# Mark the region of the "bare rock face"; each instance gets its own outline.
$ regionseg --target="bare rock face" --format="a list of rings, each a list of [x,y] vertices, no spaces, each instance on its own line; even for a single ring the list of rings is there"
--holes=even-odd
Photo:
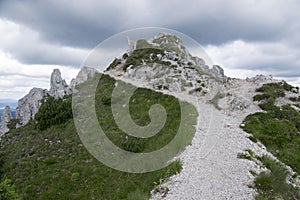
[[[93,77],[97,70],[92,68],[83,67],[75,79],[72,80],[70,86],[68,86],[65,80],[61,78],[61,73],[59,69],[54,69],[51,75],[50,83],[51,87],[49,92],[45,89],[37,88],[33,88],[28,94],[18,101],[18,106],[16,110],[16,117],[19,121],[18,127],[26,125],[30,120],[34,119],[35,115],[37,114],[40,107],[44,98],[48,96],[51,96],[57,99],[62,98],[66,95],[72,94],[73,88],[75,85],[86,81],[89,77]]]
[[[32,118],[33,120],[35,115],[38,111],[40,106],[41,106],[43,98],[47,96],[48,95],[48,91],[40,88],[34,88],[30,90],[29,94],[28,94],[18,101],[18,106],[16,110],[16,118],[19,119],[21,127],[27,124]]]
[[[60,70],[55,68],[51,76],[50,83],[51,87],[49,92],[50,96],[52,96],[57,99],[60,98],[62,98],[64,96],[72,93],[72,89],[69,87],[64,79],[62,79]]]
[[[216,77],[222,80],[225,80],[226,78],[225,74],[224,76],[224,71],[222,67],[221,69],[221,67],[217,65],[213,65],[212,69],[210,69],[210,72]]]
[[[95,74],[97,71],[96,69],[88,67],[82,67],[82,68],[78,74],[76,78],[77,79],[72,79],[70,84],[70,88],[72,89],[77,85],[84,82],[89,78],[92,78]]]
[[[6,106],[1,116],[1,119],[2,123],[0,127],[0,136],[9,131],[9,127],[8,129],[7,125],[13,118],[11,111],[9,106]]]

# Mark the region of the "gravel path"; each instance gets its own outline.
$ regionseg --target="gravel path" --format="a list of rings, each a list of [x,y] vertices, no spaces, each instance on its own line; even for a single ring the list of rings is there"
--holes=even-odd
[[[243,120],[248,114],[260,111],[257,105],[253,103],[246,110],[240,111],[232,111],[228,108],[231,97],[222,99],[219,104],[223,109],[220,111],[214,108],[212,105],[205,103],[205,99],[194,100],[193,104],[198,107],[199,115],[197,131],[191,145],[187,147],[185,151],[181,153],[179,157],[183,164],[183,169],[180,174],[172,177],[166,183],[169,189],[168,194],[153,193],[152,200],[165,199],[171,200],[178,199],[233,199],[244,200],[254,199],[255,191],[247,186],[253,183],[254,177],[250,174],[249,170],[253,170],[258,172],[262,170],[260,166],[251,161],[237,158],[237,154],[242,152],[246,149],[251,149],[258,155],[266,154],[271,155],[264,149],[266,148],[250,141],[246,136],[250,136],[239,127]],[[244,81],[240,84],[236,84],[226,91],[252,101],[252,97],[257,86],[256,84]],[[182,99],[189,99],[187,96],[184,98],[178,97]]]

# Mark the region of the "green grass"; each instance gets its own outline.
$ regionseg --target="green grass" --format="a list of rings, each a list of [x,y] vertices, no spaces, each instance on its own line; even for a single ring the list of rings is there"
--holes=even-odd
[[[254,160],[255,156],[254,152],[250,149],[246,149],[244,153],[238,153],[237,157],[241,159]]]
[[[254,184],[257,189],[258,193],[258,195],[254,198],[257,200],[271,200],[282,199],[286,200],[293,199],[299,199],[300,197],[300,192],[299,188],[294,188],[291,184],[287,183],[287,177],[289,173],[287,169],[280,163],[274,160],[267,156],[263,156],[259,158],[266,168],[270,170],[269,172],[263,172],[258,175],[255,179]]]
[[[272,83],[264,85],[256,90],[263,93],[253,97],[257,100],[259,99],[261,108],[267,112],[260,112],[247,116],[245,120],[245,125],[243,128],[247,133],[252,133],[254,139],[260,140],[267,148],[271,152],[283,162],[290,166],[298,173],[300,173],[300,133],[300,113],[289,105],[285,105],[280,107],[274,105],[276,98],[285,96],[285,91],[290,91],[294,88],[283,81],[279,83]]]
[[[262,102],[259,106],[264,110],[273,110],[275,106],[274,105],[276,98],[281,97],[285,97],[286,94],[284,93],[287,91],[291,91],[295,88],[294,87],[290,85],[283,81],[284,82],[273,83],[265,84],[261,87],[256,90],[257,92],[261,92],[263,94],[258,94],[253,97],[253,100],[256,101],[262,101]]]
[[[275,105],[276,98],[281,97],[285,97],[285,91],[293,91],[293,87],[284,82],[272,83],[264,85],[256,90],[262,93],[255,96],[253,100],[260,101],[259,106],[266,112],[260,112],[252,114],[246,117],[243,123],[246,125],[242,127],[246,132],[253,134],[250,138],[253,142],[259,140],[266,146],[268,151],[278,158],[281,162],[289,166],[298,174],[300,174],[300,113],[289,105],[286,105],[279,107]],[[281,164],[265,156],[261,158],[262,163],[270,170],[270,173],[263,172],[255,179],[255,186],[258,190],[259,194],[255,199],[292,199],[296,196],[299,199],[299,191],[289,185],[286,181],[288,173],[287,169]]]
[[[155,186],[154,182],[159,182],[181,171],[181,165],[180,161],[175,161],[165,168],[151,172],[139,174],[128,173],[115,170],[104,165],[93,157],[85,148],[77,134],[72,118],[67,121],[57,125],[53,125],[49,128],[45,130],[40,130],[36,129],[36,122],[32,121],[26,126],[19,129],[13,130],[5,135],[0,142],[0,162],[1,176],[10,178],[14,184],[17,192],[21,199],[27,200],[40,199],[53,199],[57,200],[82,199],[107,199],[111,200],[128,199],[148,199],[150,196],[150,192]],[[161,94],[145,89],[140,89],[133,95],[132,100],[135,99],[130,105],[131,116],[136,123],[142,125],[149,123],[148,109],[152,105],[158,102],[165,106],[168,116],[166,126],[160,133],[155,136],[144,140],[137,138],[129,138],[128,143],[124,143],[124,133],[118,129],[111,117],[110,102],[109,94],[115,81],[107,76],[103,76],[101,83],[98,88],[96,96],[97,115],[104,131],[111,140],[117,145],[129,151],[138,152],[146,152],[158,149],[167,144],[174,136],[177,130],[180,119],[180,111],[177,99],[171,96]],[[187,129],[186,141],[191,142],[195,130],[193,126],[192,129]],[[197,114],[194,107],[189,104],[194,112],[195,121],[196,123]]]
[[[130,56],[126,59],[124,67],[123,65],[123,70],[126,71],[128,67],[133,66],[133,68],[138,66],[142,64],[144,60],[147,64],[156,63],[162,64],[165,65],[171,65],[171,63],[169,63],[165,62],[161,60],[156,56],[159,54],[163,56],[164,54],[164,50],[156,47],[153,47],[149,48],[135,49]]]

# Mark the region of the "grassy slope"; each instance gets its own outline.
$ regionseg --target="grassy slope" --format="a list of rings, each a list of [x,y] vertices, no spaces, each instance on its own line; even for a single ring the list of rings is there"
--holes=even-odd
[[[150,195],[150,191],[155,187],[154,182],[160,182],[160,180],[177,173],[181,169],[181,165],[178,161],[171,163],[168,167],[154,172],[142,174],[131,174],[114,170],[104,165],[95,159],[90,155],[82,144],[78,136],[72,118],[65,123],[51,127],[43,131],[36,130],[33,122],[25,127],[10,132],[4,136],[0,147],[1,159],[4,161],[2,177],[6,176],[12,179],[16,186],[17,191],[22,199],[131,199],[147,199]],[[144,89],[139,89],[137,94],[133,95],[137,103],[131,103],[131,113],[137,124],[147,124],[149,120],[147,113],[150,105],[158,102],[167,107],[168,115],[168,119],[167,128],[157,135],[144,141],[134,138],[130,138],[131,145],[127,146],[122,143],[124,135],[115,125],[111,117],[111,113],[108,101],[102,98],[109,94],[109,88],[113,87],[114,80],[103,75],[102,83],[104,87],[99,86],[96,100],[98,109],[98,116],[102,122],[107,122],[102,127],[113,142],[117,145],[129,150],[138,152],[142,151],[145,152],[160,148],[168,143],[173,137],[177,130],[180,119],[180,109],[178,109],[178,101],[176,98]],[[187,134],[187,140],[191,141],[194,131]],[[194,113],[196,123],[196,110],[190,105]]]
[[[246,117],[245,122],[244,130],[253,135],[252,140],[260,140],[274,156],[276,156],[279,160],[293,168],[299,175],[300,171],[300,133],[299,135],[300,127],[300,113],[294,109],[289,105],[287,105],[280,107],[274,105],[276,98],[285,96],[285,92],[293,89],[291,86],[285,83],[273,83],[269,84],[265,84],[256,91],[263,93],[254,96],[254,100],[261,101],[260,107],[266,111],[253,114]],[[284,166],[277,162],[267,157],[259,158],[262,162],[270,171],[270,173],[266,173],[264,172],[258,175],[255,181],[255,185],[259,193],[256,199],[277,199],[275,198],[291,199],[296,196],[299,198],[300,194],[299,190],[286,183],[286,178],[288,173]]]

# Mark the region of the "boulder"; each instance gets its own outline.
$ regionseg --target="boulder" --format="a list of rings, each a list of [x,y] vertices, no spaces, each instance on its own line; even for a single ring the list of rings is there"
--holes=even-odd
[[[233,110],[241,110],[241,111],[246,109],[251,105],[250,101],[245,98],[246,97],[240,96],[235,96],[231,102],[230,103],[230,109]]]

